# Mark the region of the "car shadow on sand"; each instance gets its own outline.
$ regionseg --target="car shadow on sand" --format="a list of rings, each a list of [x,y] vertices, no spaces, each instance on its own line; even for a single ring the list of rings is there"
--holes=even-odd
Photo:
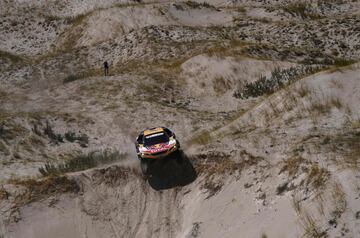
[[[181,186],[185,186],[191,183],[196,180],[197,174],[192,164],[187,156],[182,152],[173,153],[166,158],[154,162],[150,167],[150,172],[151,176],[148,177],[148,182],[151,187],[156,190],[163,190]]]

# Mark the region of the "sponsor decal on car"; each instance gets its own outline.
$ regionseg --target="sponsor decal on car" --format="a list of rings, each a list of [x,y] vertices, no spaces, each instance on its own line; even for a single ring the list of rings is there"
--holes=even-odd
[[[171,145],[163,144],[157,144],[155,145],[154,145],[150,147],[149,148],[148,152],[152,153],[156,153],[159,152],[164,151],[171,148],[172,147]]]
[[[147,139],[159,136],[164,135],[164,133],[155,133],[157,134],[153,134],[146,136]]]

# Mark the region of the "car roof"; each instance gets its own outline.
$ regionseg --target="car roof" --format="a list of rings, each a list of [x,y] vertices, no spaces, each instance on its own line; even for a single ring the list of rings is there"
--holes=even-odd
[[[143,134],[145,135],[143,136],[146,136],[157,133],[164,132],[164,129],[161,127],[155,127],[157,128],[153,128],[145,130],[144,130]]]

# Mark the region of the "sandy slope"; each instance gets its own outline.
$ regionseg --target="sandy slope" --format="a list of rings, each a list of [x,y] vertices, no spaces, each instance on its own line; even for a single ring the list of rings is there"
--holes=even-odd
[[[301,1],[259,1],[255,0],[190,2],[90,0],[42,1],[6,1],[0,3],[0,238],[94,237],[187,237],[247,237],[344,237],[355,238],[360,236],[360,186],[359,182],[360,134],[360,68],[359,63],[359,1],[308,1],[304,9]],[[171,160],[154,168],[154,176],[146,180],[139,174],[133,141],[139,130],[158,125],[170,127],[176,133],[186,154],[183,165]],[[45,178],[39,175],[39,168],[47,163],[55,164],[89,154],[116,151],[127,154],[125,160],[83,171]],[[265,79],[268,84],[276,82],[282,85],[259,94],[259,86],[251,87],[250,83],[257,83]],[[102,64],[105,59],[110,63],[110,77],[103,77]],[[248,90],[251,97],[243,97]],[[71,133],[78,139],[68,138]]]
[[[18,223],[9,226],[9,237],[71,237],[97,237],[101,236],[108,237],[174,237],[181,224],[181,210],[179,205],[182,194],[181,190],[175,189],[160,192],[155,190],[167,185],[163,182],[159,184],[150,180],[152,187],[145,183],[139,172],[116,166],[106,169],[73,175],[81,187],[81,196],[67,195],[56,197],[33,203],[21,209],[22,220]],[[45,204],[49,203],[50,207],[44,208]]]

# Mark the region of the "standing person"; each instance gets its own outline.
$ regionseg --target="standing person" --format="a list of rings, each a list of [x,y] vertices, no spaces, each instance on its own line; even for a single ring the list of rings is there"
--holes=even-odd
[[[108,76],[109,74],[109,65],[107,61],[106,61],[103,63],[104,67],[104,72],[105,76]]]

